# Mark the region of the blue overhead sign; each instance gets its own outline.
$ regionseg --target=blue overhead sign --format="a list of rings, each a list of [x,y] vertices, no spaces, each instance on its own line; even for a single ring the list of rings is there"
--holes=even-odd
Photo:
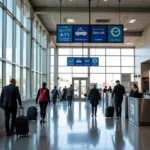
[[[99,58],[91,58],[91,66],[99,66]]]
[[[108,43],[123,43],[124,41],[124,29],[122,25],[109,25],[108,28]]]
[[[85,42],[89,42],[89,26],[87,25],[74,25],[74,31],[73,36],[74,34],[74,40],[72,41],[77,42],[82,42],[80,43]]]
[[[83,58],[75,58],[75,66],[83,66]]]
[[[91,59],[89,58],[84,58],[83,63],[84,66],[90,66],[91,64]]]
[[[73,57],[68,57],[67,60],[67,66],[74,66],[75,65],[74,61],[75,61]]]
[[[57,28],[57,42],[60,43],[68,43],[73,42],[72,39],[73,39],[72,36],[72,27],[73,29],[72,25],[58,25]]]
[[[106,43],[107,32],[106,28],[108,28],[104,25],[92,25],[91,28],[91,42],[96,43]]]

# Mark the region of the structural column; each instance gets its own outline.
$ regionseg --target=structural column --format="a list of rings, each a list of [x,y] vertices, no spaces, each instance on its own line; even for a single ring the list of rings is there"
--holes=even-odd
[[[58,88],[58,48],[55,48],[54,51],[54,86],[57,86]]]

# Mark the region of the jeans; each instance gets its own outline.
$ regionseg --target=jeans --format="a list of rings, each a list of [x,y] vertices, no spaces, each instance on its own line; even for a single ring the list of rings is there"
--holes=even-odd
[[[115,97],[115,101],[116,113],[117,117],[121,117],[122,111],[122,104],[123,98],[122,97],[118,98],[120,97]]]
[[[94,107],[95,109],[95,114],[97,114],[97,105],[92,105],[92,114],[94,114]]]
[[[55,106],[57,99],[56,97],[53,97],[53,103]]]
[[[47,104],[49,103],[45,102],[40,102],[40,114],[42,119],[45,119],[46,113]]]
[[[72,96],[68,96],[68,104],[70,104],[71,106],[72,102]]]
[[[7,133],[10,133],[10,128],[9,124],[10,120],[10,114],[12,119],[11,120],[11,132],[14,132],[14,130],[16,123],[16,122],[17,108],[18,107],[14,108],[6,108],[4,109],[5,115],[5,128]]]

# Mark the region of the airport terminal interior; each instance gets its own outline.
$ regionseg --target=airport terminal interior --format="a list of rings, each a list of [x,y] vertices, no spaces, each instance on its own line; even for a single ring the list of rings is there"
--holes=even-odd
[[[12,78],[16,79],[16,85],[19,89],[24,109],[25,117],[30,106],[36,106],[38,111],[37,121],[29,121],[29,133],[27,137],[13,135],[8,137],[6,135],[4,110],[0,108],[0,150],[99,150],[149,150],[150,144],[149,140],[150,138],[150,77],[150,0],[0,0],[0,96],[3,87],[9,84]],[[123,97],[122,108],[122,115],[120,119],[116,119],[116,113],[111,117],[106,117],[106,111],[108,107],[115,107],[115,103],[111,92],[102,92],[106,86],[114,88],[118,79],[124,87],[126,92]],[[38,90],[42,85],[43,81],[47,83],[47,87],[49,91],[51,103],[47,108],[46,117],[46,123],[40,124],[40,108],[35,102]],[[88,93],[88,89],[92,89],[95,84],[100,94],[100,98],[98,106],[97,117],[92,117],[91,105],[87,97]],[[73,87],[73,99],[72,106],[68,107],[67,97],[62,100],[63,92],[64,87],[69,88],[71,84]],[[51,92],[55,85],[59,91],[59,94],[56,105],[53,105],[53,97]],[[134,83],[139,87],[139,94],[132,96],[130,95]]]

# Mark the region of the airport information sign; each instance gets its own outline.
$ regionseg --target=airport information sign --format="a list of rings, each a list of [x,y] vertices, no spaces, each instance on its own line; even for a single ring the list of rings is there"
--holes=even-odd
[[[60,43],[69,43],[73,42],[72,39],[72,27],[73,29],[72,25],[58,25],[57,28],[57,42]]]
[[[106,42],[107,33],[107,29],[106,31],[107,27],[108,26],[98,25],[92,25],[91,28],[91,42],[94,43],[106,43],[107,41]]]
[[[99,58],[94,57],[90,58],[86,58],[85,56],[85,58],[79,57],[67,57],[67,66],[99,66]]]
[[[124,41],[124,27],[121,25],[109,25],[108,28],[108,43],[123,43]]]
[[[73,34],[74,38],[73,39],[74,42],[82,42],[80,43],[85,42],[89,42],[89,26],[87,25],[74,25],[74,29],[73,32],[74,30]]]

